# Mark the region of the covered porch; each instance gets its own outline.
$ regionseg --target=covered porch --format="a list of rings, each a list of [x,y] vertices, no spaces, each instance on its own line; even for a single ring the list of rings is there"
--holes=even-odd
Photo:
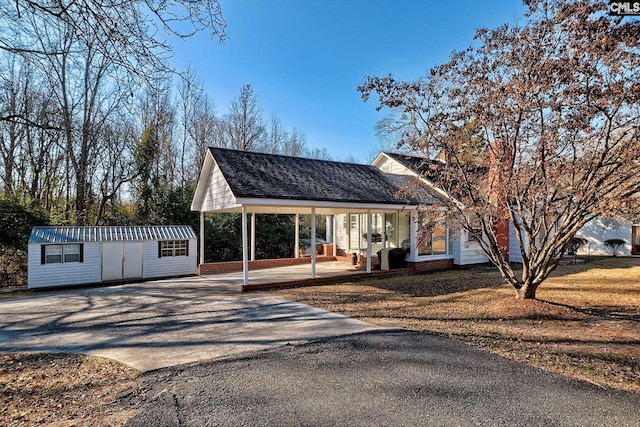
[[[241,273],[243,290],[254,289],[265,282],[265,277],[277,276],[277,271],[290,272],[296,276],[295,281],[306,279],[314,280],[329,277],[369,274],[380,269],[380,261],[377,257],[376,251],[386,247],[399,247],[398,242],[388,240],[375,235],[376,229],[373,225],[373,219],[376,215],[383,218],[387,215],[397,216],[398,210],[363,209],[359,207],[329,208],[297,208],[289,207],[285,213],[285,207],[272,207],[251,205],[223,212],[241,213],[242,241],[242,261],[205,262],[205,212],[200,212],[199,260],[198,273],[202,275],[230,273]],[[278,258],[256,259],[256,230],[269,214],[288,214],[294,216],[294,249],[291,258]],[[340,245],[337,231],[339,227],[338,218],[342,219],[354,214],[364,219],[360,231],[364,231],[362,241],[357,250]],[[306,251],[300,247],[300,215],[310,215],[311,222],[311,243]],[[316,239],[317,220],[321,215],[326,217],[327,236],[322,240]],[[217,210],[214,215],[222,212]],[[275,279],[273,283],[281,282]],[[305,277],[298,277],[301,273]]]
[[[434,197],[422,188],[415,189],[409,194],[403,191],[414,180],[411,176],[386,173],[374,166],[233,150],[209,147],[204,161],[192,203],[191,210],[200,212],[199,261],[201,273],[212,272],[205,262],[205,213],[237,213],[241,214],[242,252],[242,287],[248,287],[252,282],[253,275],[263,267],[293,265],[307,266],[308,279],[315,280],[318,276],[318,266],[324,261],[342,260],[347,268],[351,267],[351,254],[345,251],[357,247],[357,256],[364,272],[370,274],[373,269],[373,259],[377,250],[389,245],[400,248],[400,241],[388,242],[386,236],[386,229],[374,238],[372,229],[373,217],[385,219],[387,214],[398,218],[401,214],[408,219],[406,226],[411,246],[416,247],[416,231],[419,206],[434,203]],[[256,216],[270,214],[295,215],[295,249],[291,260],[255,260]],[[329,244],[320,256],[315,250],[311,250],[308,259],[300,259],[299,215],[310,215],[310,247],[315,249],[317,220],[319,215],[328,216]],[[343,218],[360,218],[357,238],[362,240],[356,246],[350,241],[340,247],[336,234],[338,228],[337,219],[339,215]],[[229,265],[238,270],[240,263],[236,262]]]

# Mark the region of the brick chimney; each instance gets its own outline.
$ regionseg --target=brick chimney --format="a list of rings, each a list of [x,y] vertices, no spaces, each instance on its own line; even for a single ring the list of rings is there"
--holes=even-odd
[[[502,146],[495,141],[489,149],[489,167],[488,182],[490,194],[490,200],[498,206],[497,212],[498,218],[496,222],[496,233],[497,243],[504,258],[508,260],[509,256],[509,217],[506,203],[507,195],[505,184],[505,177],[510,166],[504,160],[510,158],[510,151],[509,147]]]

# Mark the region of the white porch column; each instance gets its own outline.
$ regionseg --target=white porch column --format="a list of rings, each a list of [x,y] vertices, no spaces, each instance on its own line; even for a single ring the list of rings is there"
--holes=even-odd
[[[312,208],[311,211],[311,276],[314,280],[316,276],[316,253],[315,249],[316,245],[316,217],[315,208]]]
[[[256,246],[256,214],[252,212],[251,217],[251,254],[250,259],[251,261],[255,261]]]
[[[204,212],[201,211],[200,214],[200,243],[199,241],[200,247],[200,253],[199,264],[204,264],[204,258],[205,260],[204,251],[204,246],[205,248],[204,241],[205,235],[204,216]]]
[[[295,214],[295,240],[294,249],[295,253],[294,254],[294,258],[299,258],[300,256],[299,237],[299,233],[300,219],[299,214]]]
[[[380,234],[382,234],[381,238],[382,248],[386,248],[387,247],[387,243],[386,224],[386,212],[381,213],[382,222],[381,227],[382,233]]]
[[[332,244],[333,242],[333,256],[335,257],[337,254],[337,215],[333,214],[335,215],[332,215],[333,229]]]
[[[372,224],[372,214],[370,208],[367,211],[367,258],[366,269],[367,273],[371,273],[371,267],[372,247],[372,232],[371,228]]]
[[[409,260],[414,262],[417,258],[417,245],[418,223],[418,214],[417,210],[412,210],[410,216],[410,253]]]
[[[247,210],[245,206],[242,206],[242,245],[243,267],[243,284],[248,286],[248,244],[247,221]]]
[[[399,236],[400,219],[401,211],[397,211],[395,218],[394,228],[395,232],[395,245],[396,249],[401,247],[401,242]]]

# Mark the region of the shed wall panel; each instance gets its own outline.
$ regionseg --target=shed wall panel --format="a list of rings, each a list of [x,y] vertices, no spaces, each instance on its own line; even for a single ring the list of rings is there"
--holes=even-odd
[[[196,273],[197,261],[197,240],[192,238],[189,242],[189,256],[166,257],[158,258],[158,241],[144,241],[143,279],[149,278],[168,277],[184,275],[192,275]]]
[[[101,243],[84,243],[84,258],[83,263],[41,264],[41,244],[30,244],[28,248],[28,289],[95,283],[101,282]]]

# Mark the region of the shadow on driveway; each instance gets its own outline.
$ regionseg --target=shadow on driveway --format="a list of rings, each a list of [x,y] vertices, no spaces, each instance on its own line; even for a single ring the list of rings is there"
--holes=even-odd
[[[373,325],[266,294],[242,294],[220,284],[211,285],[205,278],[185,278],[108,287],[59,292],[22,299],[0,301],[0,352],[58,352],[91,354],[116,359],[144,372],[158,368],[211,359],[321,338],[355,333],[375,329]]]

